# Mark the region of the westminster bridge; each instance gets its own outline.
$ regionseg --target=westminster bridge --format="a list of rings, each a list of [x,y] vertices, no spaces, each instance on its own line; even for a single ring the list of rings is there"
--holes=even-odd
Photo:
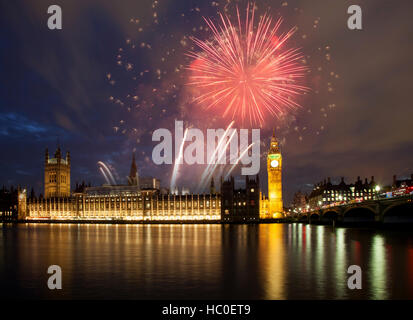
[[[326,223],[333,224],[337,222],[340,223],[375,223],[413,223],[413,194],[410,195],[392,198],[387,198],[372,200],[368,200],[357,203],[349,203],[333,206],[328,206],[315,209],[300,213],[296,219],[301,222],[318,223]]]

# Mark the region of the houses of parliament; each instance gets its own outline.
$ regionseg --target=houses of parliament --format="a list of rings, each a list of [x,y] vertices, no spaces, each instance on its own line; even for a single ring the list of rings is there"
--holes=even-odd
[[[44,167],[44,197],[32,197],[28,199],[26,190],[20,190],[18,197],[18,220],[51,221],[100,221],[104,220],[125,221],[163,221],[246,222],[256,222],[266,219],[275,219],[283,217],[282,187],[282,156],[275,136],[273,133],[267,158],[268,188],[268,197],[264,197],[260,190],[260,184],[258,174],[255,178],[245,177],[245,188],[236,188],[233,176],[228,181],[220,180],[220,192],[216,192],[213,178],[208,193],[200,194],[179,194],[161,191],[158,180],[153,178],[148,181],[140,181],[134,154],[127,185],[104,185],[96,187],[88,187],[78,188],[72,192],[70,179],[71,159],[69,151],[64,158],[59,146],[52,158],[46,149]]]

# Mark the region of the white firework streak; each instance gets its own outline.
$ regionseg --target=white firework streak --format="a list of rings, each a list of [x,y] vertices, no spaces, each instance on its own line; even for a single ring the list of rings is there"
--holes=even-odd
[[[226,180],[238,164],[240,160],[245,154],[254,144],[255,143],[253,143],[249,145],[242,153],[225,176],[224,180],[225,179]]]
[[[227,133],[234,123],[234,121],[232,121],[228,126],[214,151],[209,160],[208,164],[203,173],[199,184],[198,190],[202,190],[205,183],[205,180],[208,175],[210,168],[212,164],[212,159],[214,159],[216,154],[218,151],[227,134]],[[216,164],[213,165],[216,166]]]
[[[106,165],[104,162],[100,161],[99,160],[98,165],[101,165],[105,170],[108,174],[111,180],[111,183],[108,184],[115,185],[116,185],[116,181],[113,176],[110,170]]]
[[[101,172],[105,179],[108,185],[109,184],[110,185],[111,184],[107,176],[102,168],[103,167],[99,167],[100,172]]]
[[[219,162],[223,157],[224,155],[226,158],[226,152],[220,156],[217,160],[217,161],[212,168],[209,173],[207,177],[204,182],[206,184],[211,178],[217,167]],[[224,150],[226,150],[231,141],[234,136],[236,132],[237,131],[234,131],[226,143],[224,147]],[[201,187],[203,188],[206,186],[204,185]]]
[[[179,163],[183,156],[183,149],[186,137],[188,132],[188,127],[185,131],[184,135],[179,151],[179,155],[177,159],[175,159],[175,163],[174,165],[173,172],[170,183],[170,191],[173,192],[173,190],[176,186],[176,182],[177,176],[178,175]]]

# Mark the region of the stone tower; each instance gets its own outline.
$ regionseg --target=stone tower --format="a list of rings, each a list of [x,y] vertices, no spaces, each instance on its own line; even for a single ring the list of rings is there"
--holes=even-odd
[[[212,177],[210,185],[210,192],[211,196],[212,194],[216,194],[216,191],[214,182],[214,178]]]
[[[59,146],[54,154],[54,158],[50,158],[49,155],[48,149],[46,149],[45,154],[45,160],[44,193],[45,198],[56,197],[70,197],[70,155],[69,151],[66,153],[66,157],[63,159],[61,151]]]
[[[19,186],[18,191],[18,220],[25,220],[27,215],[27,192],[25,188],[20,188]]]
[[[270,147],[267,158],[268,187],[268,197],[269,207],[268,214],[267,218],[280,218],[284,216],[283,211],[282,188],[282,156],[279,147],[278,142],[275,137],[275,130],[271,139]]]
[[[130,171],[128,178],[128,185],[133,186],[139,186],[139,177],[135,159],[135,153],[133,153],[131,166]]]

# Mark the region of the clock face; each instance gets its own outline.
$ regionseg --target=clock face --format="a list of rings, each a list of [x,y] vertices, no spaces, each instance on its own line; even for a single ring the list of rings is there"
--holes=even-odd
[[[276,160],[272,160],[271,163],[271,167],[275,168],[279,166],[279,162]]]

